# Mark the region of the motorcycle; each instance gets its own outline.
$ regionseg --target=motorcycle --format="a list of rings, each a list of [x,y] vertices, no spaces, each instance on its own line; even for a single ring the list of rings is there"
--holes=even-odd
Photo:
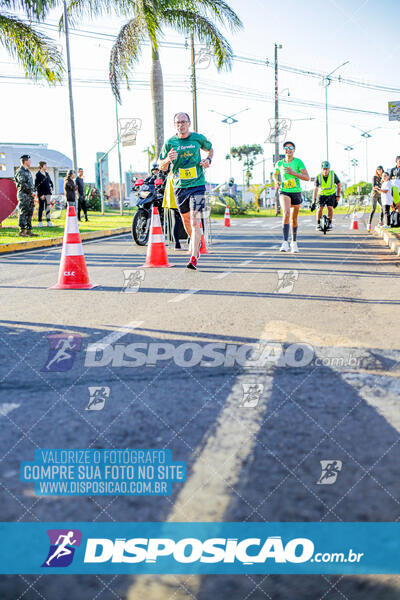
[[[163,224],[164,212],[162,207],[166,178],[158,175],[156,178],[150,177],[145,180],[137,179],[134,184],[134,188],[138,195],[138,199],[136,204],[138,208],[134,216],[132,223],[132,236],[134,241],[140,246],[144,246],[148,243],[151,218],[153,206],[157,206],[160,216],[161,224]]]

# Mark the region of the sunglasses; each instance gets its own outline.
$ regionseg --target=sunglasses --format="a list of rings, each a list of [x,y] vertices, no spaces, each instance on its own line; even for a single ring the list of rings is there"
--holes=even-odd
[[[294,146],[285,146],[284,150],[293,150],[295,149]]]

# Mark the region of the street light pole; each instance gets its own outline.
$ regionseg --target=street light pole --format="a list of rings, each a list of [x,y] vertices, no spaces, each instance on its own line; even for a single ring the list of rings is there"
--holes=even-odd
[[[69,101],[70,113],[71,135],[72,146],[73,162],[73,168],[76,174],[78,169],[77,164],[76,138],[75,129],[74,108],[73,101],[72,84],[71,69],[70,50],[69,41],[69,29],[68,22],[67,5],[66,0],[64,0],[63,5],[64,16],[65,38],[66,47],[67,69],[68,81]]]
[[[231,115],[225,115],[224,113],[220,113],[212,109],[209,109],[210,111],[225,117],[221,122],[228,125],[229,151],[230,175],[230,179],[232,176],[232,165],[231,146],[232,142],[231,141],[231,128],[232,124],[238,123],[238,119],[233,118],[243,112],[249,110],[249,107],[244,109]]]
[[[350,62],[348,60],[337,67],[331,72],[323,78],[322,83],[325,87],[325,122],[326,128],[325,126],[326,132],[326,160],[329,160],[329,152],[328,129],[328,88],[331,83],[331,75],[344,66]]]
[[[118,108],[118,103],[116,99],[116,117],[117,139],[118,158],[119,168],[119,186],[120,208],[120,214],[123,215],[123,199],[122,184],[123,186],[122,179],[122,164],[121,160],[120,139],[119,127]]]
[[[366,181],[368,181],[368,142],[371,137],[372,137],[371,132],[381,128],[380,126],[370,130],[366,131],[365,131],[358,127],[354,125],[353,124],[353,128],[355,128],[361,131],[361,135],[365,140],[365,159],[366,177]]]

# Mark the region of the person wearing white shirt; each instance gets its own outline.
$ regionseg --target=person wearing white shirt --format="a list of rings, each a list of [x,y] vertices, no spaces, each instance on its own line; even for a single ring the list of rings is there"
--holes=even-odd
[[[384,210],[386,222],[386,225],[382,225],[386,229],[390,227],[390,216],[391,208],[393,204],[393,197],[392,192],[393,184],[387,171],[384,171],[383,176],[383,180],[381,189],[379,190],[381,194],[382,200],[382,206]]]

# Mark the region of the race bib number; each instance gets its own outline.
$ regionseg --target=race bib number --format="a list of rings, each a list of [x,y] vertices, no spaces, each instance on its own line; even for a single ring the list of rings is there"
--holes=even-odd
[[[284,189],[288,189],[296,187],[296,182],[294,178],[287,180],[283,182],[283,187]]]
[[[185,169],[180,168],[179,171],[179,178],[183,180],[194,179],[198,178],[197,177],[197,171],[196,167],[193,167]]]

